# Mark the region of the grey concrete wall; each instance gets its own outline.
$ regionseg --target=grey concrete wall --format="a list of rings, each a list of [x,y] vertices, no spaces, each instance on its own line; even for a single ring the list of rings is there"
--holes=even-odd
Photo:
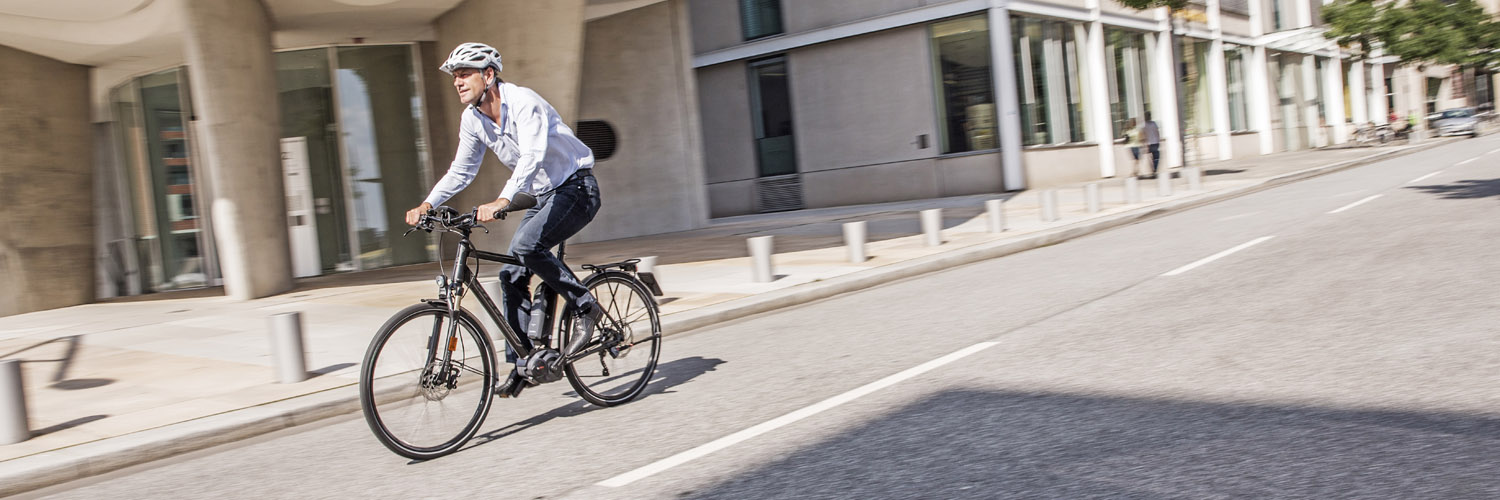
[[[738,0],[689,0],[688,7],[691,27],[692,53],[699,54],[714,51],[743,43],[743,32],[741,27]]]
[[[753,213],[755,195],[754,184],[757,174],[748,88],[748,73],[744,62],[731,62],[699,69],[696,72],[704,172],[711,218]]]
[[[685,0],[670,0],[588,22],[586,29],[580,118],[584,120],[604,120],[615,128],[619,145],[612,158],[597,163],[595,171],[605,204],[596,218],[577,238],[581,241],[600,240],[693,229],[705,225],[708,217],[697,111],[697,95],[692,76]]]
[[[94,299],[93,137],[90,122],[89,73],[87,67],[69,64],[0,45],[0,143],[0,316],[80,304]]]
[[[203,0],[183,3],[187,32],[185,45],[189,67],[212,69],[189,72],[202,154],[198,161],[211,178],[214,233],[226,294],[240,300],[262,297],[290,290],[293,283],[284,209],[285,203],[279,144],[279,107],[266,104],[277,102],[269,13],[259,0]]]
[[[1026,169],[1028,188],[1043,188],[1067,183],[1096,180],[1100,178],[1098,163],[1099,153],[1096,145],[1073,147],[1048,147],[1027,149],[1023,153],[1023,161]],[[1166,157],[1162,158],[1162,164],[1166,165]]]
[[[1252,157],[1260,155],[1260,132],[1252,132],[1250,133],[1239,133],[1231,136],[1231,152],[1234,158],[1238,159]]]
[[[936,197],[940,191],[939,175],[936,160],[931,158],[911,161],[842,169],[805,172],[802,177],[805,207],[813,208],[931,198]]]
[[[940,189],[938,196],[945,197],[987,193],[995,193],[1004,191],[1001,167],[1001,155],[997,153],[938,158],[937,163],[938,184]]]
[[[1227,35],[1237,35],[1247,37],[1251,37],[1251,24],[1248,16],[1243,16],[1236,14],[1223,13],[1220,18],[1222,32]]]
[[[436,68],[458,44],[468,42],[487,43],[501,52],[503,68],[501,79],[533,89],[552,105],[568,124],[576,123],[583,61],[584,0],[467,0],[435,20],[437,41],[432,50],[435,58],[424,62],[423,77],[431,82],[428,95],[440,94],[429,101],[430,122],[434,122],[432,154],[434,181],[444,173],[452,162],[457,145],[456,131],[463,106],[451,89],[452,77]],[[465,210],[494,200],[512,172],[487,151],[478,176],[470,186],[445,204]],[[474,235],[473,241],[481,248],[504,250],[519,220],[510,220],[487,225],[492,233]],[[419,199],[406,201],[413,207],[421,203]]]
[[[1154,9],[1138,10],[1125,6],[1114,0],[1100,0],[1099,5],[1102,12],[1124,15],[1145,20],[1150,20],[1154,19]]]
[[[788,63],[799,171],[806,172],[935,157],[939,152],[932,65],[926,26],[921,25],[865,35],[807,47],[791,54]],[[919,150],[918,135],[928,135],[928,148]]]
[[[827,27],[936,4],[946,3],[952,0],[821,0],[819,1],[782,1],[783,20],[787,33],[794,33]]]

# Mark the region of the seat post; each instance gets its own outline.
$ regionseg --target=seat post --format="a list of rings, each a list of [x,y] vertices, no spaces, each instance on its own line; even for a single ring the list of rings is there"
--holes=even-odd
[[[565,241],[560,243],[559,242],[557,256],[559,260],[564,260],[565,246]]]

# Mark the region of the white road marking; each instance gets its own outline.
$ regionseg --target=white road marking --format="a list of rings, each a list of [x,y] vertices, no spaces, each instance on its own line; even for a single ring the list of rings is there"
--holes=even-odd
[[[1478,157],[1474,157],[1476,158],[1471,158],[1460,162],[1454,165],[1456,166],[1460,166],[1474,161],[1478,159]]]
[[[1500,148],[1499,148],[1488,151],[1486,154],[1493,154],[1497,152],[1500,152]]]
[[[1262,212],[1256,211],[1257,212],[1252,212],[1238,215],[1230,216],[1218,219],[1217,218],[1217,222],[1220,222],[1237,219],[1248,217],[1261,213]]]
[[[854,400],[997,345],[999,342],[982,342],[851,390],[754,426],[603,481],[596,484],[606,487],[620,487],[707,455]]]
[[[1373,200],[1382,196],[1383,195],[1377,194],[1360,200],[1345,206],[1332,211],[1327,213],[1334,214],[1339,213],[1350,209]]]
[[[1213,255],[1165,273],[1161,276],[1173,276],[1181,274],[1216,260],[1227,256],[1273,238],[1273,236],[1264,236]]]
[[[1433,172],[1419,177],[1408,182],[1408,184],[1419,182],[1426,179],[1439,174],[1443,172],[1440,169],[1439,171]]]

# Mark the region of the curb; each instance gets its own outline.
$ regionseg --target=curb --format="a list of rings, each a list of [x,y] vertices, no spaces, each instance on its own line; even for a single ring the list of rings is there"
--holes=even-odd
[[[1074,238],[1245,195],[1302,180],[1431,149],[1459,139],[1434,140],[1419,145],[1271,177],[1252,184],[1140,208],[1037,232],[1019,239],[981,243],[941,253],[677,313],[662,319],[663,336],[669,336],[926,274],[1060,243]],[[0,473],[0,498],[215,446],[358,411],[361,404],[352,384],[237,410],[0,462],[5,470]]]

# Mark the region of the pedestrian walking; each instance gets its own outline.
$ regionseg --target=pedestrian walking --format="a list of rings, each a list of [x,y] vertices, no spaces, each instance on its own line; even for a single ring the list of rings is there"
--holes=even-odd
[[[1135,118],[1129,118],[1126,124],[1124,135],[1132,160],[1131,176],[1142,177],[1140,170],[1142,151],[1144,145],[1142,141],[1142,131]]]
[[[1141,127],[1141,136],[1147,147],[1147,151],[1151,157],[1151,178],[1157,175],[1160,157],[1160,133],[1158,125],[1152,119],[1152,114],[1148,111],[1144,115],[1145,122]]]

